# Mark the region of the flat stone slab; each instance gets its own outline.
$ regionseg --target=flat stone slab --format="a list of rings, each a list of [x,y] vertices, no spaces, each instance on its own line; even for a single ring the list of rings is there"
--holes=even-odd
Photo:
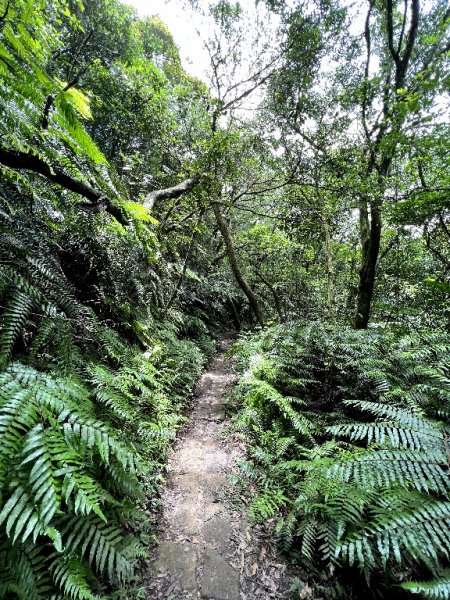
[[[232,536],[232,519],[230,514],[224,511],[221,511],[208,520],[204,525],[203,530],[203,539],[207,544],[212,546],[222,554],[232,551],[231,534]]]
[[[176,490],[182,493],[191,494],[197,494],[199,487],[200,480],[199,476],[195,473],[188,473],[186,474],[180,474],[174,476],[174,481],[176,485]]]
[[[225,510],[225,506],[218,502],[214,502],[216,503],[206,503],[203,510],[203,514],[205,522],[206,522],[213,517],[219,513],[220,513]]]
[[[227,476],[224,474],[214,473],[210,473],[203,476],[200,484],[207,494],[207,495],[215,497],[223,488],[229,487]]]
[[[183,473],[174,477],[177,492],[184,494],[189,497],[194,496],[198,497],[200,491],[209,496],[216,496],[220,490],[229,486],[228,480],[226,475],[217,473],[205,473],[201,474],[193,473]]]
[[[196,506],[184,500],[182,503],[172,515],[172,521],[175,526],[181,531],[186,533],[190,535],[196,535],[199,531],[199,527],[197,521],[197,515]]]
[[[158,551],[158,557],[155,563],[155,569],[157,572],[167,574],[171,582],[177,582],[179,587],[189,592],[195,592],[197,588],[196,581],[196,577],[197,555],[195,546],[187,542],[182,543],[178,542],[164,541],[159,544]]]
[[[222,450],[218,442],[211,441],[199,443],[195,446],[185,446],[179,449],[176,462],[173,463],[172,472],[176,475],[194,473],[203,476],[208,473],[219,473],[227,469],[229,461],[226,452]]]
[[[207,550],[206,552],[203,573],[201,581],[201,598],[212,598],[215,600],[240,600],[239,587],[239,573],[229,565],[227,561],[215,550]]]
[[[201,420],[210,418],[210,413],[211,405],[206,403],[199,403],[194,410],[191,416],[192,419],[197,419]]]

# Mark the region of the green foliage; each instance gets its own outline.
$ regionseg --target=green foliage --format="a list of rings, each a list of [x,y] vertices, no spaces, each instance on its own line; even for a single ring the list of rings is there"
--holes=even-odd
[[[340,330],[315,324],[307,326],[289,324],[291,328],[277,327],[250,339],[243,337],[234,348],[240,370],[246,370],[237,390],[244,402],[244,409],[236,416],[236,426],[244,432],[249,443],[249,463],[243,465],[244,472],[260,487],[260,495],[250,503],[250,513],[254,521],[276,516],[275,532],[282,546],[315,573],[326,571],[330,583],[347,589],[347,593],[359,594],[366,584],[355,576],[349,583],[345,566],[356,567],[368,583],[384,575],[390,583],[402,583],[403,589],[437,598],[446,597],[448,582],[442,573],[449,564],[448,543],[450,532],[450,480],[448,470],[448,419],[450,383],[448,373],[449,344],[445,332],[425,331],[404,335],[387,330],[383,332]],[[426,573],[436,578],[428,583],[409,583]],[[298,415],[295,420],[285,409],[286,405]],[[309,423],[309,427],[296,427],[298,421]]]
[[[35,3],[22,0],[12,3],[0,3],[0,14],[6,13],[0,27],[1,138],[3,147],[33,154],[46,163],[102,191],[109,198],[122,205],[131,220],[126,228],[104,214],[86,213],[77,196],[35,175],[2,167],[0,186],[0,576],[0,598],[32,600],[63,598],[94,600],[140,594],[135,572],[147,553],[144,545],[154,533],[148,509],[155,506],[170,445],[184,419],[180,413],[214,344],[207,326],[195,316],[180,312],[176,323],[158,321],[164,297],[173,281],[160,278],[160,246],[157,239],[157,222],[142,205],[131,180],[120,181],[115,169],[127,151],[136,176],[148,182],[139,190],[145,194],[165,159],[163,153],[155,154],[156,140],[168,140],[178,106],[169,106],[169,74],[189,97],[190,83],[181,70],[175,48],[161,22],[136,22],[133,11],[117,2],[76,3],[56,2],[37,8]],[[114,156],[111,146],[113,124],[122,126],[134,111],[135,120]],[[121,97],[131,102],[115,113]],[[166,74],[154,62],[163,61]],[[95,17],[95,32],[89,32]],[[135,109],[142,100],[142,112]]]
[[[20,553],[25,552],[30,541],[42,550],[53,547],[54,553],[40,556],[41,560],[36,562],[38,569],[50,569],[53,587],[85,597],[88,579],[83,574],[82,557],[86,556],[97,573],[105,572],[111,581],[130,575],[132,568],[131,558],[126,555],[123,532],[116,517],[117,506],[126,505],[126,500],[121,492],[121,480],[116,481],[121,468],[127,475],[127,483],[132,482],[134,494],[127,493],[130,497],[142,494],[137,476],[142,470],[136,451],[117,436],[106,422],[98,420],[93,403],[86,389],[73,381],[54,378],[18,363],[13,363],[0,376],[1,398],[0,445],[1,449],[0,480],[3,503],[0,518],[2,533]],[[77,528],[85,525],[85,532],[76,538]],[[40,575],[30,566],[36,579]],[[83,548],[79,552],[78,545],[82,540]],[[75,568],[77,560],[81,565]]]
[[[446,600],[450,595],[450,579],[448,572],[441,575],[441,576],[430,582],[413,582],[403,583],[401,587],[415,594],[420,594],[424,597],[436,600]]]

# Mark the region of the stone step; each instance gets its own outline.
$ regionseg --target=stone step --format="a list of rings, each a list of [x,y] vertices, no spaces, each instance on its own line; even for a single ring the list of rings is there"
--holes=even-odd
[[[202,577],[200,582],[201,592],[201,598],[219,600],[240,600],[239,587],[239,573],[223,558],[217,550],[207,549],[205,555]]]

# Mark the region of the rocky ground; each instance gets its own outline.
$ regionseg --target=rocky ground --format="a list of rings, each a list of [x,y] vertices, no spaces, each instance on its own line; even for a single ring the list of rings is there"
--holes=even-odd
[[[148,599],[184,600],[201,598],[211,600],[254,600],[264,598],[286,598],[286,567],[277,557],[270,539],[261,528],[251,526],[245,516],[245,507],[232,483],[234,474],[238,473],[237,461],[243,458],[243,445],[231,436],[224,436],[224,430],[229,423],[226,416],[224,390],[235,383],[235,376],[223,356],[232,340],[226,339],[221,342],[219,352],[200,380],[189,424],[175,446],[169,463],[170,473],[162,498],[163,506],[159,529],[160,542],[149,568],[147,595]]]

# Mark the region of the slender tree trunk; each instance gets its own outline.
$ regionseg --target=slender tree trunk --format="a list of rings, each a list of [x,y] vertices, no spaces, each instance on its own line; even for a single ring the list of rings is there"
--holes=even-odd
[[[259,324],[263,327],[265,326],[265,321],[257,298],[254,292],[244,276],[238,264],[234,245],[229,228],[223,216],[219,202],[215,201],[212,205],[217,224],[224,240],[230,265],[237,282],[247,298],[250,306]]]
[[[382,222],[380,206],[374,203],[371,207],[371,214],[370,227],[367,232],[365,225],[365,219],[361,230],[361,248],[362,252],[357,299],[357,309],[354,324],[355,329],[366,329],[369,321],[373,294],[375,283],[376,269],[380,246]]]
[[[285,317],[281,306],[281,302],[279,297],[274,287],[269,280],[264,277],[256,268],[255,272],[258,277],[267,287],[270,291],[274,299],[274,302],[280,323],[285,322]]]
[[[325,236],[325,248],[327,263],[327,301],[326,305],[327,309],[327,316],[330,321],[334,318],[334,267],[331,243],[331,237],[328,222],[325,215],[322,213],[321,217]]]
[[[375,282],[376,269],[381,240],[381,210],[386,182],[399,140],[399,136],[406,118],[406,113],[399,109],[399,102],[404,102],[404,89],[407,85],[407,76],[419,29],[420,13],[420,0],[405,0],[404,22],[399,36],[396,41],[395,13],[393,0],[387,0],[384,4],[385,12],[381,14],[385,20],[385,47],[388,51],[385,76],[385,88],[382,101],[382,120],[370,133],[366,123],[367,107],[373,103],[365,94],[363,101],[363,124],[369,144],[369,159],[366,177],[378,172],[379,200],[370,202],[370,220],[368,213],[369,202],[365,201],[360,203],[361,261],[360,278],[357,299],[357,309],[354,325],[355,329],[366,329],[368,325]],[[370,15],[375,3],[371,1],[366,21],[365,35],[367,50],[366,72],[364,77],[368,78],[371,47]],[[448,46],[444,46],[438,51],[443,53],[448,51]],[[384,143],[387,138],[391,140],[386,148]],[[408,5],[410,13],[407,19]]]
[[[187,270],[188,263],[190,259],[194,246],[195,239],[203,216],[203,210],[201,210],[198,217],[193,233],[192,233],[188,248],[186,253],[182,271],[179,277],[171,295],[169,300],[166,305],[163,312],[163,320],[167,315],[168,311],[169,311],[175,301],[177,297],[185,275]]]
[[[236,332],[237,331],[239,331],[241,325],[239,315],[235,304],[233,299],[229,297],[229,306],[230,304],[232,318],[234,322]]]

